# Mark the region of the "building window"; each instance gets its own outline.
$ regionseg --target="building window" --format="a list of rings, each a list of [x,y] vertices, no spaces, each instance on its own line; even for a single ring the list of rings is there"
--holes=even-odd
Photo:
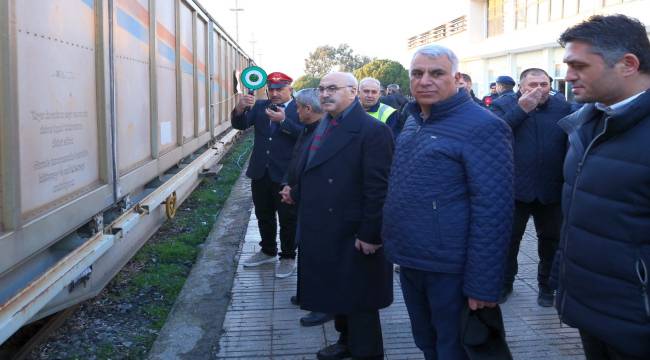
[[[553,20],[558,20],[562,18],[564,2],[563,0],[551,0],[551,4],[550,19]]]
[[[515,29],[524,29],[526,26],[526,6],[527,0],[516,0],[515,7],[516,5],[516,16]]]
[[[538,8],[540,1],[538,0],[527,0],[527,11],[526,9],[527,25],[529,27],[533,25],[538,24]]]
[[[488,29],[488,37],[499,35],[504,33],[504,11],[503,0],[488,0],[488,19],[487,23]]]
[[[564,8],[563,17],[566,18],[572,16],[577,15],[578,11],[579,0],[564,0]]]
[[[549,21],[550,13],[550,0],[539,0],[538,3],[538,23],[541,24],[546,23]]]
[[[579,8],[578,12],[581,14],[586,13],[592,11],[596,7],[598,2],[602,2],[602,0],[580,0],[579,3]]]

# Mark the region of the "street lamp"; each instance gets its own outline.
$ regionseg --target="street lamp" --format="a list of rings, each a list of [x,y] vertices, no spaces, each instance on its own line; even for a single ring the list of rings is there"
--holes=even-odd
[[[236,40],[238,44],[239,42],[239,35],[238,18],[238,14],[240,11],[244,11],[244,9],[243,8],[239,8],[238,4],[238,0],[235,0],[235,8],[228,9],[231,11],[235,12],[236,24]]]

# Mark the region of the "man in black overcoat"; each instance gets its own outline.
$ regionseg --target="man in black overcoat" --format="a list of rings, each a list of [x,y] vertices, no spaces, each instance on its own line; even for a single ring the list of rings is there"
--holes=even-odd
[[[322,108],[327,113],[315,131],[311,144],[301,159],[299,175],[294,190],[299,196],[297,237],[300,243],[299,281],[301,285],[300,306],[306,310],[335,314],[335,326],[340,335],[338,342],[320,350],[317,355],[319,359],[339,359],[349,357],[372,359],[383,359],[383,344],[378,310],[392,304],[392,265],[385,260],[380,235],[383,205],[387,189],[387,183],[394,147],[391,131],[386,125],[367,114],[357,99],[357,80],[350,73],[330,73],[321,80],[319,89]]]

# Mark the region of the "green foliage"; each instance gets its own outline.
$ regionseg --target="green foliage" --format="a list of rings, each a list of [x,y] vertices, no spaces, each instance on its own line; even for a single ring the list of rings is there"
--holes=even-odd
[[[338,70],[350,72],[370,62],[372,59],[366,56],[355,55],[353,51],[348,44],[341,44],[336,48],[330,45],[320,46],[313,51],[305,61],[305,74],[317,78],[321,78],[338,66]]]
[[[377,59],[379,60],[374,60],[366,64],[360,68],[354,71],[354,75],[360,80],[366,77],[372,77],[378,79],[384,87],[390,84],[398,84],[403,94],[407,95],[409,87],[409,79],[408,72],[399,62],[385,59]]]
[[[140,359],[145,356],[142,349],[149,349],[156,338],[154,330],[161,329],[177,297],[181,290],[199,252],[199,245],[204,242],[240,173],[252,147],[253,137],[250,133],[231,149],[229,153],[222,161],[223,167],[216,179],[206,178],[202,183],[179,208],[175,218],[163,224],[156,238],[145,244],[132,261],[139,270],[126,276],[119,274],[112,281],[125,284],[120,293],[111,296],[112,300],[130,301],[129,297],[144,296],[154,299],[144,304],[136,304],[132,310],[151,320],[146,329],[131,339],[136,346],[125,348],[109,343],[98,344],[97,359],[126,358]],[[191,211],[187,211],[187,206],[192,206]]]
[[[318,87],[320,82],[320,78],[309,75],[303,75],[294,81],[293,86],[294,90],[298,91],[307,88],[314,88]]]

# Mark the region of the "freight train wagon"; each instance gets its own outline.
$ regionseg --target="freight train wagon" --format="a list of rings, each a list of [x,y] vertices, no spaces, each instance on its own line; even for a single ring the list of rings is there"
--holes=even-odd
[[[202,172],[216,164],[237,132],[229,127],[228,114],[235,104],[233,75],[253,63],[241,48],[195,0],[2,0],[0,4],[0,344],[23,325],[96,295],[196,185]]]

